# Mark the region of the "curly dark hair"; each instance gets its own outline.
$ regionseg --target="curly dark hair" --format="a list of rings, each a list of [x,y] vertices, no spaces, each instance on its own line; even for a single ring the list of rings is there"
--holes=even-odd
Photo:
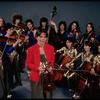
[[[16,13],[12,15],[12,21],[15,25],[15,20],[18,19],[20,19],[21,22],[23,18],[21,14],[18,14]]]
[[[80,30],[79,24],[78,21],[73,21],[69,26],[67,30],[67,31],[71,31],[71,27],[74,22],[76,25],[76,30]]]
[[[92,30],[90,30],[94,32],[94,27],[93,23],[87,23],[86,28],[88,25],[89,24],[91,26]],[[87,33],[87,30],[86,31]]]
[[[42,27],[42,22],[46,22],[46,28],[48,24],[48,19],[44,17],[43,16],[40,20],[40,27]]]
[[[64,25],[64,29],[66,32],[67,25],[65,21],[61,21],[59,22],[58,31],[60,31],[60,27],[62,23]]]
[[[29,22],[34,25],[33,21],[30,19],[28,19],[24,22],[27,24]]]

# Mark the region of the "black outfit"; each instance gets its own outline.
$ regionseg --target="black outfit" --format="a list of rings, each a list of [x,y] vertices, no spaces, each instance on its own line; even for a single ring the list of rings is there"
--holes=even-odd
[[[57,34],[56,33],[57,37],[57,41],[56,46],[57,44],[56,48],[57,50],[65,46],[66,45],[65,41],[65,37],[66,31],[62,34],[61,33],[59,30]]]

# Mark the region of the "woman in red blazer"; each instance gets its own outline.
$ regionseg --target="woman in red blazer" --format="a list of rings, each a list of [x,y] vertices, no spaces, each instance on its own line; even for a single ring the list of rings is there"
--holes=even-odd
[[[46,92],[44,94],[43,90],[43,75],[46,71],[44,64],[45,66],[46,64],[46,62],[50,62],[51,63],[51,67],[54,68],[54,63],[55,59],[54,52],[54,47],[48,44],[46,44],[46,40],[48,36],[47,31],[43,29],[41,30],[39,30],[36,34],[37,43],[31,47],[29,48],[28,49],[27,53],[26,64],[27,68],[30,68],[31,70],[29,78],[30,79],[31,87],[32,95],[31,93],[32,99],[35,98],[36,100],[36,98],[40,99],[38,98],[43,98],[43,93],[44,95],[44,99],[46,96],[46,98],[50,98],[52,97],[52,93]],[[48,71],[53,75],[53,71],[49,69]]]

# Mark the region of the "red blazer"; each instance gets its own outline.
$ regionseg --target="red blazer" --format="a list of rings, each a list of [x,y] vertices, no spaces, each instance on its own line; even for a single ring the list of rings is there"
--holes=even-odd
[[[33,45],[32,47],[28,48],[26,62],[25,63],[27,67],[31,69],[30,75],[29,79],[36,82],[39,82],[39,72],[38,68],[40,65],[40,58],[39,45],[37,44]],[[54,47],[48,44],[45,44],[44,47],[45,54],[47,59],[47,62],[51,62],[51,65],[53,69],[54,67],[54,63],[55,59],[54,52]],[[49,72],[52,74],[53,74],[53,71]]]

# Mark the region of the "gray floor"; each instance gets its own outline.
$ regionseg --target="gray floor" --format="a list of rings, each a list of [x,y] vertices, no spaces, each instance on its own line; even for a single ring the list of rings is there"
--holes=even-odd
[[[24,73],[21,73],[22,86],[21,84],[21,86],[17,86],[13,88],[12,93],[13,93],[12,98],[13,99],[31,99],[31,93],[30,86],[30,82],[27,75],[26,68],[24,69]],[[55,86],[55,90],[53,91],[52,98],[55,99],[71,99],[73,94],[74,93],[69,92],[67,88],[59,87],[60,86]]]

